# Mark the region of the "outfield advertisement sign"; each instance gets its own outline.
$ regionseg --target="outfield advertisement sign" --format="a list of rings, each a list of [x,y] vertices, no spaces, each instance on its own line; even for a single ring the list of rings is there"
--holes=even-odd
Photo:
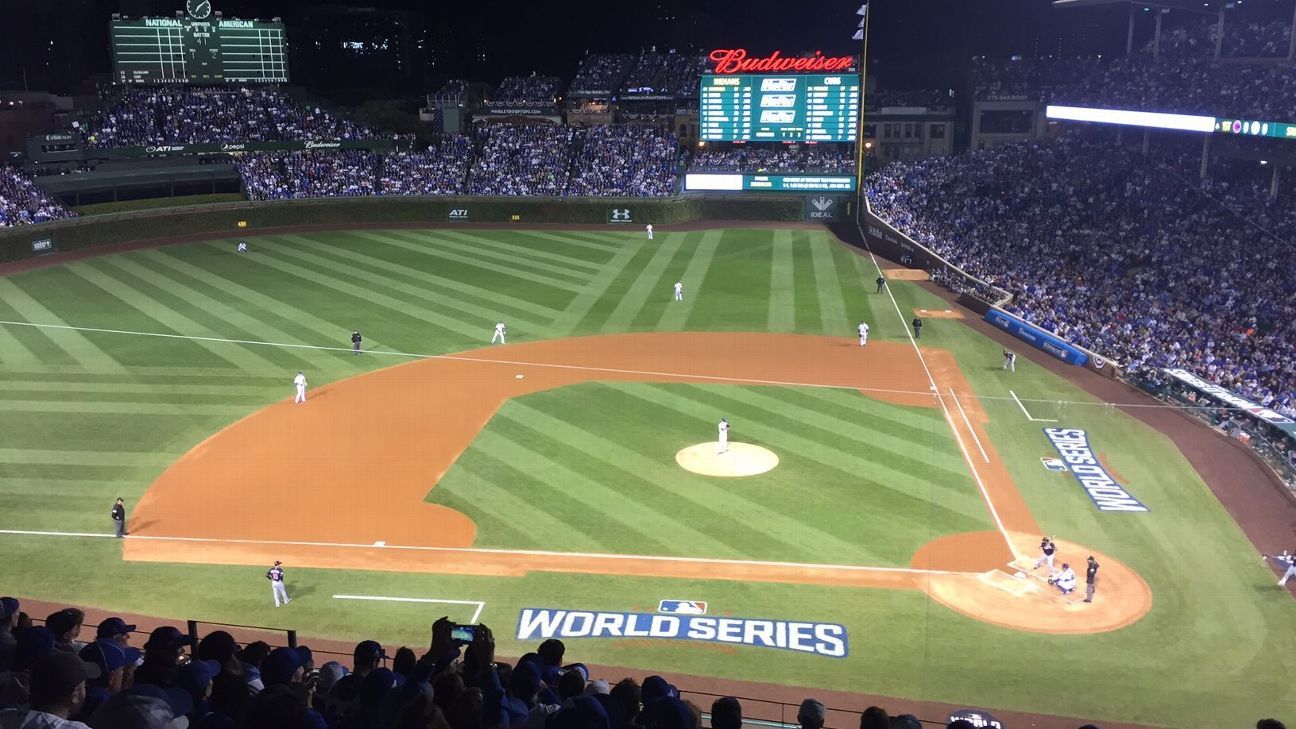
[[[1234,408],[1240,409],[1253,417],[1279,429],[1296,438],[1296,421],[1271,409],[1248,400],[1226,389],[1208,382],[1185,370],[1179,369],[1163,369],[1164,373],[1184,384],[1208,396],[1221,401]]]
[[[1049,332],[996,308],[990,308],[984,316],[986,321],[1064,362],[1078,366],[1085,366],[1088,362],[1088,354]]]
[[[848,654],[847,630],[839,624],[707,616],[682,612],[667,614],[587,611],[527,607],[520,612],[517,630],[518,641],[530,642],[553,638],[627,639],[634,638],[692,641],[770,648],[844,659]]]
[[[114,148],[103,150],[108,158],[124,158],[154,156],[175,156],[205,154],[234,154],[252,152],[281,151],[322,151],[365,150],[380,152],[390,152],[396,150],[396,142],[390,139],[382,140],[323,140],[301,141],[255,141],[216,143],[159,145]]]
[[[609,208],[608,213],[607,222],[611,224],[626,224],[635,222],[632,209],[628,208]]]
[[[464,207],[452,208],[448,211],[448,220],[454,222],[466,222],[470,220],[469,208]]]
[[[1100,511],[1115,512],[1149,512],[1148,508],[1133,496],[1110,475],[1097,456],[1089,441],[1087,432],[1079,429],[1045,428],[1043,432],[1057,450],[1068,469],[1077,480]]]
[[[767,192],[800,193],[851,192],[855,191],[855,177],[851,175],[813,174],[760,174],[738,173],[686,173],[684,189],[688,192]]]

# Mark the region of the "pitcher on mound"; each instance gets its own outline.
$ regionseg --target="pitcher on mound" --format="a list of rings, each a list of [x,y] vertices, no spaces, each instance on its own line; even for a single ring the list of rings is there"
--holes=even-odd
[[[718,443],[717,454],[722,454],[727,453],[729,424],[726,419],[722,418],[718,424]]]

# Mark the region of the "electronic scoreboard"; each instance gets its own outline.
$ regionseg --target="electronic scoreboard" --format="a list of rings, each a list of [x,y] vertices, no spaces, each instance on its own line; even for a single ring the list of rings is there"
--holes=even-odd
[[[759,74],[716,74],[702,76],[700,95],[700,136],[705,141],[750,142],[766,141],[789,142],[855,142],[857,135],[859,104],[859,76],[855,74]]]
[[[122,83],[288,83],[287,45],[284,25],[277,21],[246,20],[214,17],[209,0],[188,0],[184,17],[165,18],[115,19],[109,24],[115,78]]]

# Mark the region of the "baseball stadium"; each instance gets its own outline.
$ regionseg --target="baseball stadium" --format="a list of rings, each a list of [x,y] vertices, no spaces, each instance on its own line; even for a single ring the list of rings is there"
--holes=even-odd
[[[9,157],[0,172],[0,728],[737,729],[1280,727],[1296,712],[1296,130],[1296,5],[1079,0],[1023,3],[1016,21],[980,1],[924,26],[890,0],[840,6],[778,44],[705,34],[663,5],[625,12],[641,34],[697,32],[677,49],[606,38],[563,71],[486,60],[492,36],[434,32],[417,7],[351,8],[288,0],[253,4],[125,0],[92,19],[105,48],[15,82],[1,74],[0,110]],[[1058,52],[1016,53],[1018,35],[955,42],[975,54],[951,88],[918,88],[894,64],[978,23],[1037,23],[1019,37],[1058,39]],[[65,42],[34,7],[15,16],[33,48]],[[475,58],[450,77],[434,59]],[[382,89],[420,84],[413,102]]]

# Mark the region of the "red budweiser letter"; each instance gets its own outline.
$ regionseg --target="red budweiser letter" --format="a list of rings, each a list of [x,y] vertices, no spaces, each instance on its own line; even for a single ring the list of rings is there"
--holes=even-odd
[[[817,51],[810,57],[785,57],[778,50],[765,57],[749,57],[747,49],[719,49],[711,51],[708,57],[714,64],[714,74],[728,74],[744,72],[817,71],[839,71],[848,69],[854,64],[854,58],[850,56],[832,57],[824,56],[822,51]]]

